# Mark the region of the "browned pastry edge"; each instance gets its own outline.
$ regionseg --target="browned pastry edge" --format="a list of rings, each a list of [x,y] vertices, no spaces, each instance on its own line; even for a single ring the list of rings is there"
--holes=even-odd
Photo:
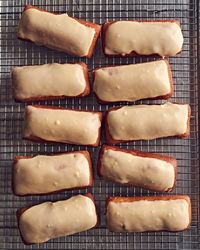
[[[144,152],[137,150],[132,150],[124,149],[117,147],[113,146],[103,145],[99,153],[97,167],[97,172],[98,176],[105,179],[106,180],[114,182],[119,184],[119,182],[116,182],[112,180],[108,177],[104,177],[101,172],[101,163],[104,152],[109,149],[116,151],[132,154],[132,155],[142,157],[152,158],[168,162],[169,163],[173,166],[174,170],[174,183],[172,187],[165,191],[162,192],[170,192],[174,189],[176,184],[177,170],[177,160],[173,157],[158,154],[154,153]],[[154,191],[158,191],[153,189],[143,187],[141,186],[135,186],[135,184],[134,187],[138,187]],[[124,184],[120,183],[120,185],[129,186],[133,186],[134,185],[129,184]]]
[[[108,114],[112,111],[122,108],[123,107],[115,107],[110,109],[106,112],[105,119],[105,129],[106,139],[106,143],[107,143],[111,145],[116,144],[122,142],[131,142],[136,140],[117,140],[113,139],[109,131],[108,120],[107,121]],[[189,105],[190,104],[187,104],[188,108],[188,113],[187,128],[186,132],[182,134],[178,135],[171,136],[165,137],[161,137],[163,138],[167,138],[176,137],[181,138],[183,139],[188,137],[190,133],[190,123],[191,109]],[[174,103],[173,104],[185,105],[186,104]],[[153,105],[148,105],[151,106]],[[157,105],[159,105],[158,103]],[[160,136],[159,138],[161,138]]]
[[[19,221],[21,216],[25,211],[34,206],[39,205],[45,203],[43,202],[41,203],[39,203],[27,206],[27,207],[20,208],[16,211],[16,215],[17,219],[18,227],[22,241],[25,245],[29,245],[36,244],[38,243],[30,243],[25,241],[22,234],[21,233],[19,225]],[[86,193],[88,194],[82,194],[80,195],[85,196],[89,198],[93,201],[95,207],[97,219],[97,222],[96,225],[92,228],[96,227],[99,223],[99,219],[97,211],[97,208],[95,203],[94,196],[90,193]],[[64,200],[67,200],[77,195],[74,195],[70,197]],[[51,202],[55,202],[57,201],[53,201]]]
[[[18,160],[23,159],[29,159],[35,157],[35,156],[16,156],[13,161],[13,165],[12,180],[12,187],[13,193],[17,196],[23,197],[32,195],[46,195],[53,194],[66,191],[74,190],[83,189],[87,188],[92,187],[93,183],[93,175],[92,164],[90,154],[89,152],[85,150],[80,150],[82,151],[63,152],[54,154],[45,155],[48,156],[55,156],[68,154],[77,153],[83,154],[86,158],[88,162],[90,174],[90,178],[89,185],[85,186],[82,186],[71,188],[60,189],[52,192],[44,193],[31,193],[23,195],[17,194],[15,190],[15,186],[16,186],[14,182],[14,177],[16,169],[16,165],[18,161]],[[39,155],[35,155],[37,156]]]
[[[71,63],[74,64],[78,64],[82,66],[85,80],[86,82],[86,86],[84,90],[81,94],[74,96],[67,96],[63,95],[59,96],[42,96],[26,98],[15,98],[16,101],[25,102],[39,101],[46,100],[52,100],[63,99],[70,98],[83,97],[89,95],[90,91],[90,85],[88,73],[88,69],[87,65],[83,62],[79,62],[75,63]],[[39,66],[41,65],[36,65]]]
[[[131,53],[123,55],[119,54],[106,54],[105,49],[106,34],[108,27],[112,24],[119,21],[106,21],[102,26],[102,47],[104,55],[108,57],[128,57],[139,56],[141,55],[133,51]],[[125,21],[134,22],[169,22],[178,24],[180,28],[180,22],[176,20],[172,20],[168,19],[170,20],[130,20],[132,21],[128,20]],[[155,53],[151,54],[147,54],[149,55],[142,54],[142,56],[152,56],[159,55]],[[182,49],[177,53],[177,54],[181,53]],[[167,57],[169,56],[164,56]]]
[[[101,30],[101,25],[100,25],[90,22],[80,19],[72,17],[70,18],[72,18],[78,22],[88,27],[94,28],[95,29],[95,33],[93,39],[93,40],[90,47],[87,55],[82,56],[80,57],[84,57],[91,58],[93,54],[95,46]],[[24,12],[29,9],[35,9],[41,11],[50,13],[54,15],[56,15],[60,13],[56,13],[50,12],[46,10],[30,5],[25,5],[23,12]],[[33,42],[29,39],[25,39],[21,38],[18,36],[19,39],[28,41]],[[70,54],[76,56],[78,55]],[[64,52],[63,50],[62,52]]]
[[[74,109],[69,109],[61,107],[54,106],[36,105],[28,105],[39,109],[43,109],[60,110],[67,110],[81,112],[85,112],[98,114],[100,122],[102,123],[102,113],[97,111],[84,110]],[[67,144],[76,145],[80,145],[80,144],[76,144],[72,143],[69,141],[64,142],[54,141],[50,141],[43,139],[40,138],[36,136],[31,136],[25,137],[25,136],[22,138],[29,140],[39,142],[45,142],[58,143]],[[98,133],[98,137],[95,143],[94,144],[90,144],[84,145],[81,144],[83,146],[90,146],[97,147],[99,145],[101,134],[101,127],[100,125]],[[27,111],[28,110],[24,111],[27,112]],[[26,123],[26,120],[25,121]]]
[[[156,201],[160,200],[165,201],[170,200],[185,199],[189,206],[188,210],[189,214],[189,221],[188,226],[184,229],[180,231],[184,231],[188,229],[189,229],[192,219],[192,211],[190,197],[187,195],[171,195],[169,196],[150,196],[132,197],[108,197],[106,201],[106,212],[107,214],[107,209],[110,202],[117,202],[115,203],[122,202],[130,202],[146,200],[149,201]],[[168,231],[166,230],[158,230],[161,231]],[[154,232],[156,231],[151,231]],[[147,232],[146,230],[145,232]]]
[[[165,95],[157,96],[149,98],[148,97],[143,99],[143,100],[147,99],[152,100],[162,99],[166,100],[172,97],[174,90],[174,88],[172,74],[171,70],[170,65],[167,59],[159,59],[161,60],[156,60],[155,62],[158,61],[163,61],[167,64],[169,80],[170,84],[170,91],[169,93]],[[126,66],[131,64],[126,64],[128,65],[119,65],[104,67],[100,68],[102,67],[95,68],[92,72],[92,76],[93,82],[94,84],[95,78],[95,74],[98,69],[104,69],[113,67],[122,66]],[[99,98],[95,92],[94,92],[98,102],[101,104],[109,103],[126,102],[134,102],[132,101],[106,101]],[[144,63],[139,63],[137,64],[142,64],[149,63],[150,62],[146,62]],[[139,99],[135,101],[137,101],[142,99]],[[149,61],[152,62],[154,62],[154,61]],[[135,65],[137,65],[136,63]]]

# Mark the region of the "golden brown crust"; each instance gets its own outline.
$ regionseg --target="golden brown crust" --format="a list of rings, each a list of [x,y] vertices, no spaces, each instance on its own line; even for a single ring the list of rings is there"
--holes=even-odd
[[[113,197],[109,197],[106,202],[108,203],[111,202],[130,202],[144,200],[152,201],[159,200],[171,200],[184,199],[189,203],[190,203],[190,199],[188,195],[172,195],[168,196],[149,196],[133,197],[118,197],[120,196]]]
[[[98,158],[97,168],[97,172],[98,176],[108,180],[110,181],[114,181],[107,178],[106,178],[102,175],[101,170],[101,163],[104,152],[109,149],[116,151],[127,153],[131,154],[135,156],[152,158],[168,162],[169,163],[173,166],[174,170],[174,183],[172,187],[165,191],[166,192],[170,192],[174,189],[176,184],[177,170],[177,160],[173,157],[158,154],[154,153],[144,152],[137,150],[123,149],[118,147],[106,145],[103,145],[100,151]],[[128,186],[132,186],[134,185],[128,184],[123,184],[119,183],[122,185]],[[147,188],[150,190],[152,189]],[[137,186],[140,187],[142,186]],[[153,188],[152,190],[154,191]],[[116,183],[118,183],[117,181]],[[137,187],[136,185],[135,187]]]
[[[58,96],[42,96],[27,98],[15,98],[15,101],[22,102],[43,101],[41,100],[54,100],[70,98],[83,97],[84,97],[90,94],[90,85],[88,69],[87,65],[83,62],[80,62],[76,63],[72,63],[75,64],[80,64],[82,66],[85,80],[86,82],[86,86],[84,90],[81,94],[74,96],[68,96],[64,95]]]
[[[153,201],[161,200],[165,201],[170,200],[185,199],[189,206],[188,210],[189,214],[189,222],[188,226],[184,229],[182,231],[189,229],[191,223],[192,217],[192,213],[190,197],[187,195],[171,195],[169,196],[150,196],[132,197],[108,197],[106,201],[106,212],[107,214],[107,209],[110,201],[111,202],[131,202],[144,200]],[[163,231],[165,230],[161,230],[159,231]]]
[[[123,142],[132,142],[135,140],[116,140],[113,138],[112,137],[109,131],[108,120],[107,118],[109,113],[109,112],[122,108],[120,107],[115,107],[110,109],[106,112],[105,119],[105,129],[106,139],[106,143],[110,144],[111,145]],[[188,107],[188,114],[187,129],[185,133],[184,134],[172,136],[166,137],[164,138],[170,138],[177,137],[182,139],[187,138],[190,134],[190,123],[191,109],[189,105],[187,105]],[[175,103],[180,105],[184,105],[186,104]]]
[[[169,93],[165,95],[157,96],[149,98],[139,99],[136,101],[141,100],[146,100],[144,99],[155,100],[162,99],[166,100],[172,97],[174,90],[174,86],[173,81],[172,74],[171,70],[170,65],[167,59],[161,59],[156,61],[163,61],[167,64],[169,80],[170,82],[170,91]],[[114,103],[121,102],[119,103],[128,102],[134,102],[132,101],[106,101],[99,98],[95,92],[95,94],[97,101],[101,104],[110,103]],[[114,65],[116,66],[101,67],[95,68],[92,72],[92,77],[93,83],[95,80],[95,74],[98,69],[102,69],[120,66],[126,66],[124,65]],[[151,62],[153,62],[152,60]]]
[[[30,205],[26,207],[22,208],[20,208],[16,211],[16,215],[17,219],[18,227],[22,241],[25,245],[31,245],[36,243],[30,243],[25,241],[21,233],[19,225],[20,216],[27,210],[32,207],[41,204],[39,203],[31,205]],[[87,197],[91,199],[93,202],[95,207],[97,219],[97,222],[95,226],[93,227],[96,227],[99,223],[99,219],[97,211],[97,208],[95,202],[94,197],[91,193],[87,193],[83,195],[82,193],[82,195]],[[72,195],[71,197],[73,197]]]
[[[16,165],[18,161],[18,160],[23,159],[27,159],[35,157],[36,156],[16,156],[13,161],[13,165],[12,180],[12,187],[13,193],[17,196],[23,197],[33,195],[31,196],[38,195],[45,195],[54,194],[66,191],[83,189],[87,188],[92,187],[93,183],[93,175],[92,164],[90,154],[89,152],[85,150],[82,150],[80,151],[62,152],[54,154],[49,154],[48,156],[64,155],[74,153],[79,153],[83,154],[86,158],[88,162],[90,174],[90,178],[89,185],[85,186],[81,186],[73,188],[68,188],[57,190],[52,192],[44,193],[33,193],[25,195],[20,195],[16,193],[15,188],[14,177]]]
[[[73,109],[69,109],[62,107],[55,106],[37,105],[31,105],[32,107],[44,109],[59,110],[68,110],[81,112],[85,112],[98,114],[99,119],[102,124],[102,119],[103,117],[101,112],[95,111],[85,110]],[[27,136],[29,137],[24,136],[23,138],[29,140],[39,142],[43,142],[60,143],[65,144],[80,145],[78,144],[73,144],[69,141],[63,142],[50,141],[42,139],[36,136]],[[101,127],[100,125],[98,133],[98,137],[95,143],[94,144],[86,145],[89,146],[97,147],[99,144],[101,136]]]
[[[95,32],[92,43],[89,50],[87,55],[82,56],[82,57],[91,58],[93,54],[95,46],[97,42],[101,29],[101,25],[100,25],[90,22],[80,19],[72,17],[70,17],[82,24],[88,27],[94,28],[95,30]],[[28,4],[29,5],[25,5],[23,12],[24,12],[29,9],[35,9],[41,11],[50,13],[56,15],[60,13],[56,13],[50,12],[46,10],[33,6]],[[23,39],[18,36],[18,37],[20,40],[24,40],[32,42],[31,40],[27,39]]]
[[[105,50],[106,32],[109,26],[114,23],[119,21],[108,21],[102,25],[102,46],[104,55],[108,57],[127,57],[140,56],[140,54],[138,54],[134,51],[131,52],[131,53],[123,55],[119,54],[106,54]],[[180,28],[180,22],[176,20],[167,19],[169,20],[130,20],[132,21],[128,20],[130,22],[169,22],[178,24]],[[151,54],[147,56],[154,56],[159,54]],[[177,54],[181,53],[182,50],[177,53]],[[145,56],[147,55],[143,55],[141,56]]]

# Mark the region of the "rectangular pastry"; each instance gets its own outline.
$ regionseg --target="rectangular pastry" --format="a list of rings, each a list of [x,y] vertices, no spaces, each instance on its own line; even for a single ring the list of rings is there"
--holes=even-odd
[[[88,75],[88,69],[86,63],[65,64],[51,63],[53,64],[37,65],[31,66],[15,67],[12,72],[12,77],[14,96],[16,100],[23,101],[45,100],[52,99],[60,99],[68,97],[74,97],[85,96],[89,94],[90,90],[90,85]]]
[[[171,97],[173,92],[173,83],[172,76],[169,64],[167,60],[160,60],[158,61],[148,62],[146,63],[117,66],[108,67],[95,69],[93,72],[94,86],[94,91],[101,103],[102,102],[111,102],[128,101],[130,102],[148,98],[153,99],[167,99]]]
[[[162,57],[173,56],[181,52],[183,43],[183,36],[181,31],[180,24],[177,20],[161,20],[137,21],[114,21],[105,23],[102,30],[103,36],[103,49],[105,54],[109,56],[124,56],[145,55],[150,55],[157,54]]]
[[[115,108],[108,110],[106,120],[106,141],[111,144],[125,141],[144,140],[150,140],[163,137],[167,137],[176,136],[182,138],[188,137],[190,128],[190,106],[187,104],[175,104],[168,102],[162,105],[138,105],[126,106]]]
[[[26,5],[24,9],[19,23],[18,32],[18,38],[31,41],[38,45],[43,45],[50,48],[65,52],[69,54],[81,57],[86,57],[90,58],[92,56],[94,49],[96,43],[102,26],[96,24],[79,19],[68,16],[66,13],[64,14],[51,13],[42,9],[30,5]]]
[[[97,169],[100,176],[106,179],[122,184],[127,184],[131,186],[140,187],[156,191],[163,192],[168,192],[172,190],[175,186],[176,176],[177,162],[175,158],[167,156],[163,156],[158,154],[141,152],[141,151],[123,149],[116,147],[104,145],[101,150],[99,156],[98,165]]]
[[[188,229],[190,225],[191,221],[191,205],[190,198],[185,195],[175,195],[171,196],[163,196],[141,197],[112,197],[108,199],[107,204],[107,214],[106,212],[107,224],[109,230],[116,232],[134,232],[157,231],[180,231]]]
[[[75,151],[73,152],[67,152],[49,156],[45,155],[39,155],[34,157],[26,156],[18,156],[14,159],[13,172],[13,190],[16,195],[26,195],[43,194],[47,194],[76,188],[84,188],[92,186],[93,179],[92,170],[92,165],[90,155],[88,151]]]
[[[18,224],[21,236],[24,243],[27,244],[42,243],[54,238],[70,235],[80,232],[88,230],[96,226],[98,221],[96,210],[93,198],[91,194],[86,195],[80,195],[74,196],[69,199],[55,202],[45,202],[41,204],[19,209],[17,212]]]
[[[45,141],[58,142],[79,145],[83,145],[98,146],[100,139],[102,113],[93,111],[83,110],[74,110],[57,107],[35,105],[33,106],[27,106],[26,109],[25,121],[24,138],[31,140],[40,141]]]

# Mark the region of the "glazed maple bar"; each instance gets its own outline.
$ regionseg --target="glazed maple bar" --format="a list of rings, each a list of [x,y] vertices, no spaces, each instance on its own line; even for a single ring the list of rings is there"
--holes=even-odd
[[[70,144],[83,145],[98,146],[100,139],[101,122],[102,118],[102,113],[93,111],[83,110],[75,110],[58,107],[42,106],[36,105],[34,106],[27,106],[26,108],[25,121],[24,138],[31,140],[40,141],[46,141],[66,143]]]
[[[88,95],[90,91],[90,87],[88,75],[88,69],[86,64],[82,63],[69,64],[65,64],[51,63],[53,64],[37,65],[31,66],[15,67],[12,71],[12,77],[14,96],[16,100],[23,101],[45,100],[52,99],[62,99],[68,97],[79,97]]]
[[[104,53],[108,56],[124,56],[145,55],[159,54],[162,57],[174,56],[181,52],[183,44],[183,36],[181,31],[180,24],[177,20],[162,20],[156,21],[152,20],[146,21],[134,21],[116,21],[108,22],[103,25],[102,34],[103,34],[102,38],[103,46]]]
[[[92,186],[93,179],[91,159],[88,151],[75,151],[73,152],[67,152],[49,156],[45,155],[39,155],[34,157],[24,156],[18,156],[14,159],[13,172],[13,178],[12,182],[13,186],[13,190],[16,195],[23,195],[48,194],[61,191],[72,189],[77,189],[84,188]]]
[[[129,150],[123,149],[116,147],[104,145],[101,150],[99,156],[98,165],[97,169],[100,176],[107,180],[113,181],[117,183],[124,184],[131,186],[144,188],[160,192],[169,192],[174,188],[176,179],[177,166],[177,162],[175,158],[152,153],[148,153],[134,150]]]
[[[18,224],[21,236],[24,243],[27,244],[42,243],[54,238],[70,235],[80,232],[88,230],[96,226],[98,221],[96,210],[93,198],[91,194],[86,195],[80,195],[74,196],[69,199],[55,202],[45,202],[41,204],[25,208],[19,209],[17,212]]]
[[[189,136],[190,124],[190,106],[187,104],[175,104],[168,102],[162,105],[139,105],[125,106],[108,110],[106,120],[106,139],[107,143],[113,144],[125,141],[144,140],[150,140],[163,137],[167,137],[176,136],[181,138],[185,138]]]
[[[109,230],[116,232],[134,232],[157,231],[169,231],[173,232],[185,230],[189,228],[191,221],[191,205],[190,198],[185,195],[175,195],[171,196],[166,196],[132,197],[112,197],[108,199],[107,204],[106,212],[107,224]]]
[[[171,97],[173,92],[173,83],[172,76],[169,64],[167,60],[161,60],[157,61],[149,62],[146,63],[107,67],[95,69],[93,72],[94,86],[94,91],[101,103],[102,102],[109,102],[130,101],[128,102],[136,101],[142,99],[167,99]]]
[[[94,49],[96,43],[102,26],[96,24],[79,19],[71,17],[66,13],[62,14],[52,13],[46,11],[30,5],[26,5],[24,9],[19,23],[18,32],[18,38],[31,41],[38,45],[43,45],[50,48],[65,52],[69,54],[81,57],[86,57],[90,58],[92,56]]]

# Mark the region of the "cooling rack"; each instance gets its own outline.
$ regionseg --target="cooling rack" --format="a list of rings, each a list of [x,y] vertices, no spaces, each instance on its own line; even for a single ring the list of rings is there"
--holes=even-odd
[[[0,249],[122,249],[172,249],[200,249],[200,227],[199,223],[200,193],[199,148],[199,127],[198,123],[199,101],[198,96],[200,92],[198,84],[199,62],[199,5],[198,0],[142,0],[115,0],[111,1],[101,0],[34,0],[30,1],[22,0],[0,0],[0,11],[0,98]],[[192,109],[191,122],[191,133],[190,138],[184,140],[178,139],[159,139],[151,141],[138,141],[134,143],[125,143],[120,145],[121,147],[165,154],[175,156],[178,161],[178,176],[176,188],[172,194],[189,194],[192,201],[192,224],[190,230],[184,232],[174,233],[167,232],[126,234],[112,233],[106,229],[105,218],[105,199],[109,196],[127,196],[156,195],[156,193],[136,188],[129,188],[100,180],[96,174],[96,165],[99,148],[40,143],[34,143],[22,140],[22,135],[25,104],[13,102],[12,93],[12,85],[9,71],[15,66],[41,64],[55,62],[61,63],[82,61],[87,63],[90,69],[101,66],[144,62],[157,59],[155,57],[115,58],[104,58],[99,40],[94,56],[90,59],[75,58],[43,47],[38,47],[31,43],[17,40],[16,35],[17,25],[24,5],[29,3],[40,7],[49,11],[66,12],[75,17],[81,18],[101,24],[107,20],[156,19],[177,19],[181,22],[184,38],[183,52],[179,55],[170,59],[175,87],[175,92],[171,101],[186,103],[190,103]],[[71,150],[79,150],[87,149],[91,152],[92,156],[95,179],[94,186],[86,190],[66,192],[54,195],[20,198],[13,195],[11,188],[12,158],[18,155],[28,155],[41,154]],[[98,227],[89,231],[66,237],[62,237],[39,245],[25,246],[21,241],[18,230],[15,213],[17,208],[44,201],[64,199],[76,194],[90,192],[95,196],[98,212],[101,216],[101,221]],[[93,93],[89,96],[85,98],[38,102],[42,104],[84,109],[99,110],[103,112],[114,105],[98,105]],[[140,101],[135,103],[161,103],[161,101]],[[105,141],[102,135],[101,144]]]

